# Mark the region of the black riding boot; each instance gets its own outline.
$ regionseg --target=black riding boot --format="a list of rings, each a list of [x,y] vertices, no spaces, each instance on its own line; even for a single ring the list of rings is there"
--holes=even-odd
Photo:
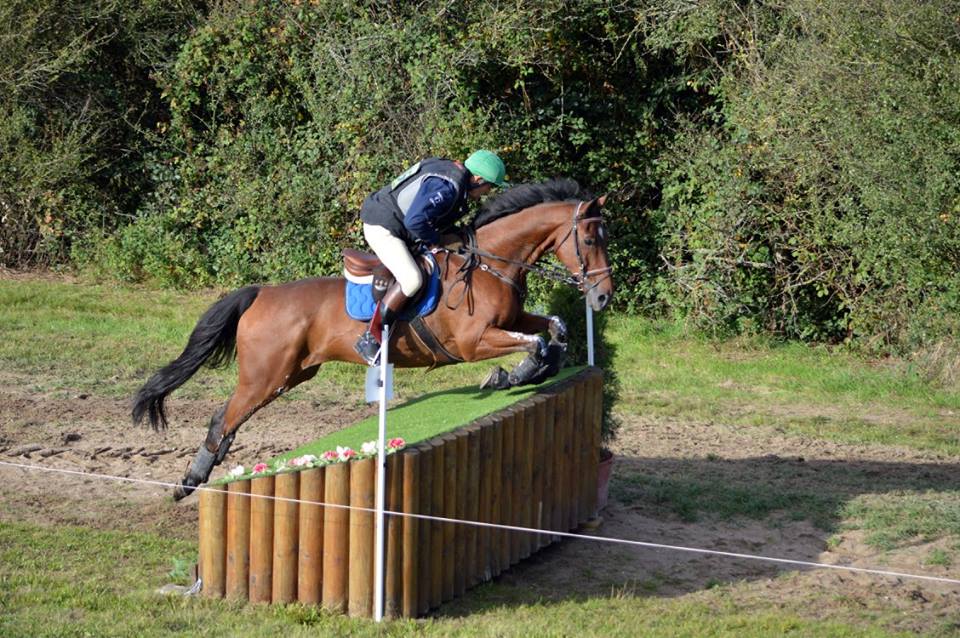
[[[365,333],[359,337],[354,347],[355,351],[371,366],[379,365],[379,357],[380,343],[382,336],[382,325],[385,324],[394,329],[398,317],[409,298],[403,293],[398,283],[394,282],[378,305]]]

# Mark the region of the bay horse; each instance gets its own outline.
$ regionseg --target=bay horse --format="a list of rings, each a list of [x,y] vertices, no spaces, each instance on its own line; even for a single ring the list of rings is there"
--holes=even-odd
[[[404,321],[391,327],[390,361],[398,367],[425,367],[457,361],[479,361],[521,351],[529,354],[509,375],[497,367],[486,382],[489,387],[500,388],[537,382],[557,372],[567,332],[562,319],[529,313],[523,309],[527,272],[533,269],[580,286],[593,310],[600,311],[608,304],[614,291],[601,210],[607,197],[589,198],[573,180],[555,180],[542,183],[516,186],[489,200],[471,226],[470,240],[460,252],[447,251],[439,256],[443,293],[437,309],[423,320],[434,339],[432,347]],[[352,346],[367,324],[348,317],[345,306],[345,279],[323,276],[272,286],[249,286],[236,290],[211,306],[198,321],[179,357],[155,373],[136,394],[131,414],[136,425],[147,415],[155,431],[167,425],[163,400],[205,364],[214,366],[226,363],[236,354],[238,365],[238,383],[230,399],[213,414],[204,443],[173,493],[175,501],[183,498],[208,479],[213,467],[223,461],[239,427],[261,408],[314,375],[327,360],[365,364]],[[547,253],[554,253],[567,271],[549,271],[536,263]],[[550,333],[550,343],[539,333]]]

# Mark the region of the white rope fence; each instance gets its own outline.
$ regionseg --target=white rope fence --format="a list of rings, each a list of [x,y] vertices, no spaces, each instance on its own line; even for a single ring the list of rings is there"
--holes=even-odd
[[[949,578],[884,570],[751,554],[634,540],[499,524],[385,510],[387,515],[505,530],[647,548],[758,561],[816,569],[827,569],[872,575],[960,585],[960,579]],[[168,488],[176,487],[175,483],[154,480],[107,475],[74,470],[0,461],[0,467],[8,467],[31,471],[38,471],[71,475],[110,481],[142,484]],[[271,496],[249,494],[250,498],[262,498],[278,501],[376,513],[376,508],[371,508]],[[222,491],[221,489],[200,486],[196,490]]]

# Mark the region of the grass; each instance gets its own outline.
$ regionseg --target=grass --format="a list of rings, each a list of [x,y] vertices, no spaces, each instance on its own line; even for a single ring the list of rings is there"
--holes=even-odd
[[[130,397],[149,375],[180,354],[198,318],[221,294],[216,291],[185,293],[119,286],[79,285],[64,282],[0,280],[0,367],[28,379],[37,392],[68,395],[80,392],[109,397]],[[395,375],[395,397],[399,401],[429,392],[478,383],[493,365],[510,366],[519,359],[518,354],[500,359],[473,364],[462,364],[437,371],[405,370]],[[338,401],[352,405],[363,402],[365,367],[349,364],[333,363],[325,365],[317,378],[279,399]],[[226,399],[231,394],[237,377],[234,363],[222,369],[204,369],[177,391],[180,397]]]
[[[541,389],[570,377],[584,368],[565,368],[555,377],[537,385],[501,391],[479,390],[476,385],[428,393],[389,409],[390,435],[404,438],[408,445],[427,440],[507,407],[532,395]],[[292,458],[305,454],[317,455],[340,446],[349,446],[358,450],[360,443],[377,439],[379,418],[376,414],[354,425],[335,432],[278,457],[276,461]]]
[[[583,367],[563,369],[557,376],[540,384],[503,391],[481,390],[475,385],[428,393],[388,409],[390,437],[402,437],[408,446],[430,439],[498,411],[535,394],[539,390],[570,377],[581,371]],[[359,451],[362,443],[376,440],[379,432],[379,415],[374,415],[267,461],[269,469],[257,475],[264,476],[274,475],[279,464],[290,459],[309,454],[319,457],[324,452],[342,446]],[[253,474],[249,471],[244,475],[224,478],[213,482],[217,484],[232,480],[250,478]]]
[[[960,492],[922,492],[897,492],[878,495],[863,495],[848,502],[844,507],[844,528],[864,530],[867,543],[884,551],[915,542],[927,542],[946,537],[960,538]]]
[[[619,411],[747,426],[775,427],[786,434],[822,438],[845,443],[896,445],[960,456],[960,392],[930,384],[908,363],[875,361],[845,350],[795,343],[779,343],[760,338],[744,338],[716,341],[688,335],[675,325],[650,322],[627,316],[614,316],[608,324],[608,335],[615,351],[614,364],[622,385]]]
[[[495,584],[483,586],[467,599],[461,599],[441,617],[423,621],[388,621],[382,626],[298,605],[277,606],[241,605],[225,601],[159,595],[153,590],[169,575],[170,556],[190,556],[194,551],[190,544],[141,533],[135,534],[67,527],[52,528],[0,522],[0,635],[41,637],[180,636],[306,636],[329,635],[374,636],[570,636],[814,636],[868,637],[897,635],[875,628],[862,628],[839,622],[804,619],[790,612],[760,612],[739,606],[729,600],[722,585],[693,600],[635,596],[624,592],[584,600],[560,595],[556,600],[535,599],[523,588]]]
[[[643,505],[661,516],[669,513],[688,523],[697,522],[705,518],[712,520],[732,520],[740,517],[758,520],[766,519],[775,514],[785,514],[796,520],[809,520],[822,529],[832,529],[834,517],[841,501],[837,495],[785,490],[780,487],[763,484],[733,484],[728,481],[717,481],[678,479],[668,479],[636,473],[629,473],[620,476],[611,489],[618,500],[629,505]]]
[[[237,605],[222,601],[161,597],[152,591],[171,578],[184,579],[184,565],[195,561],[196,543],[148,533],[2,522],[0,526],[0,636],[337,635],[427,635],[874,636],[896,635],[879,628],[901,612],[849,612],[856,624],[812,618],[802,602],[752,605],[735,595],[749,585],[722,581],[688,595],[660,596],[661,580],[648,574],[638,580],[636,591],[614,591],[608,596],[581,597],[574,591],[556,591],[548,598],[500,579],[443,608],[441,616],[427,621],[394,621],[382,627],[300,606],[272,607]],[[715,422],[739,426],[775,428],[788,435],[877,446],[897,445],[960,458],[960,392],[928,384],[905,362],[873,361],[845,351],[752,339],[710,341],[683,333],[678,327],[613,315],[607,328],[622,392],[615,410],[622,415]],[[107,397],[128,396],[155,370],[179,354],[198,316],[219,296],[213,291],[192,294],[57,282],[0,280],[0,380],[38,396],[83,393]],[[751,483],[749,467],[714,456],[705,463],[730,466],[731,475],[675,471],[671,476],[635,473],[615,477],[614,496],[659,518],[676,517],[681,521],[809,519],[825,529],[859,530],[881,551],[921,542],[938,541],[920,560],[940,568],[956,564],[960,522],[958,492],[918,481],[904,483],[824,462],[815,468],[827,490],[812,493],[790,483],[793,475],[786,471]],[[279,400],[362,404],[364,367],[335,364],[325,366],[317,378]],[[460,365],[431,372],[397,371],[396,404],[428,394],[476,384],[493,362]],[[177,392],[181,396],[222,399],[230,394],[236,370],[203,371]],[[938,629],[925,625],[934,634],[951,635],[950,618]],[[462,396],[451,394],[452,411],[461,409]]]

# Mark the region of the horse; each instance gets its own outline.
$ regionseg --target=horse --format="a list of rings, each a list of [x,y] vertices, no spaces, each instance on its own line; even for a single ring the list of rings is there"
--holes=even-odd
[[[526,312],[523,307],[527,272],[534,270],[579,286],[593,310],[600,311],[609,304],[614,289],[602,213],[607,196],[595,198],[581,192],[576,182],[566,179],[516,186],[489,200],[473,222],[462,249],[439,252],[442,297],[435,311],[422,319],[419,332],[406,321],[390,327],[390,361],[397,367],[431,367],[459,361],[478,361],[524,351],[529,355],[508,374],[496,367],[485,384],[496,389],[537,382],[557,372],[568,335],[563,319]],[[352,346],[367,324],[347,317],[344,278],[321,276],[277,285],[248,286],[234,291],[212,305],[198,320],[181,355],[151,376],[133,398],[132,416],[135,426],[147,416],[155,432],[167,426],[164,399],[206,364],[214,367],[238,359],[238,382],[230,398],[212,416],[204,442],[172,494],[175,500],[183,499],[208,480],[213,467],[223,461],[240,426],[274,399],[315,376],[325,361],[343,361],[366,365]],[[549,252],[555,255],[566,271],[556,265],[552,271],[536,263]],[[540,333],[550,334],[549,343]]]

